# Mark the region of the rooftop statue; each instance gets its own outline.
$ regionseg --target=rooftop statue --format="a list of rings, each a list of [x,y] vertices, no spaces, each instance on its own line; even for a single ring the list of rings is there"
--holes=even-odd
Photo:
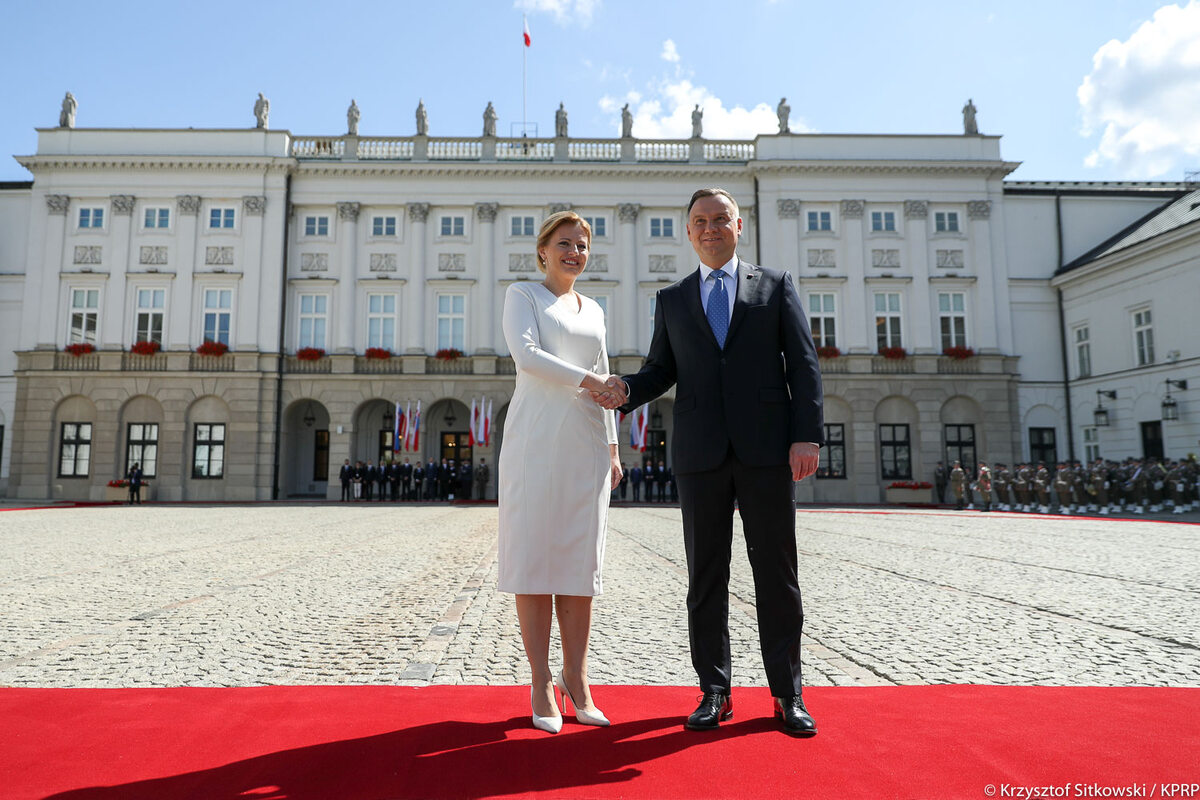
[[[270,104],[269,100],[260,92],[254,106],[254,112],[256,119],[256,128],[265,129],[268,127]]]
[[[701,138],[702,134],[702,125],[703,111],[698,104],[696,104],[691,116],[692,120],[692,138]]]
[[[789,125],[790,107],[786,102],[786,97],[782,97],[777,107],[777,113],[779,125],[779,134],[790,133]]]
[[[496,137],[496,127],[498,116],[491,101],[489,101],[483,115],[484,122],[483,137]]]
[[[976,118],[976,108],[973,104],[972,100],[968,99],[967,104],[962,108],[963,117],[964,135],[978,135],[979,133]]]
[[[566,138],[568,135],[568,116],[563,103],[561,101],[559,108],[556,112],[555,119],[555,135],[559,138]]]
[[[77,102],[69,90],[63,100],[60,114],[59,127],[70,128],[74,128],[77,108]]]
[[[416,133],[421,136],[428,135],[428,121],[426,109],[422,98],[419,102],[416,112]]]
[[[358,125],[361,115],[360,111],[356,104],[356,102],[353,98],[347,111],[348,131],[348,135],[357,136],[358,132]]]
[[[622,109],[622,138],[632,138],[633,117],[627,102]]]

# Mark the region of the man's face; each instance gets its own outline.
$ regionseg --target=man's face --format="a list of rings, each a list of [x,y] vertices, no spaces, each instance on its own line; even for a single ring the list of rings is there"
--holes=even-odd
[[[742,222],[732,202],[722,195],[713,195],[700,198],[692,205],[686,227],[689,240],[703,264],[715,269],[720,267],[732,260],[742,229]]]

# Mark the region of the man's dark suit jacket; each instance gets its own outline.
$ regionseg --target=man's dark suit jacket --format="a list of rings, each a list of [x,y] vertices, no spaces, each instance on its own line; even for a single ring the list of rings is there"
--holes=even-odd
[[[629,387],[628,403],[620,409],[627,413],[677,384],[672,449],[674,472],[683,474],[714,469],[722,463],[731,448],[742,464],[753,467],[787,465],[790,445],[795,442],[824,443],[821,379],[816,350],[798,294],[789,273],[760,267],[739,259],[736,297],[724,349],[719,348],[701,304],[699,269],[658,292],[652,343],[640,372],[623,378]]]

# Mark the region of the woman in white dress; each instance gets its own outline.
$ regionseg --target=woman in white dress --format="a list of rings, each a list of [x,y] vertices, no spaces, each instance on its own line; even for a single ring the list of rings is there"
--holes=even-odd
[[[574,291],[575,281],[586,267],[591,239],[590,225],[572,211],[553,214],[544,222],[537,240],[538,264],[545,280],[511,284],[504,299],[503,334],[517,367],[516,390],[507,414],[499,467],[499,591],[514,593],[523,642],[531,669],[531,702],[534,726],[556,734],[562,727],[555,687],[574,705],[577,722],[607,726],[609,720],[593,705],[587,675],[587,653],[593,597],[601,592],[601,572],[610,493],[621,477],[614,412],[603,409],[595,398],[610,400],[604,314],[597,302]],[[562,640],[563,668],[555,677],[548,662],[551,622],[556,610]]]

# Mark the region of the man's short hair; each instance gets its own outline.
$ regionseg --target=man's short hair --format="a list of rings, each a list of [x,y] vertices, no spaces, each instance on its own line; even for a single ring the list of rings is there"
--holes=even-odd
[[[694,192],[687,207],[687,213],[690,217],[690,211],[694,204],[700,199],[704,197],[717,196],[722,196],[728,199],[734,207],[735,212],[735,216],[740,217],[740,210],[737,202],[731,194],[725,189],[718,187],[701,188]]]

